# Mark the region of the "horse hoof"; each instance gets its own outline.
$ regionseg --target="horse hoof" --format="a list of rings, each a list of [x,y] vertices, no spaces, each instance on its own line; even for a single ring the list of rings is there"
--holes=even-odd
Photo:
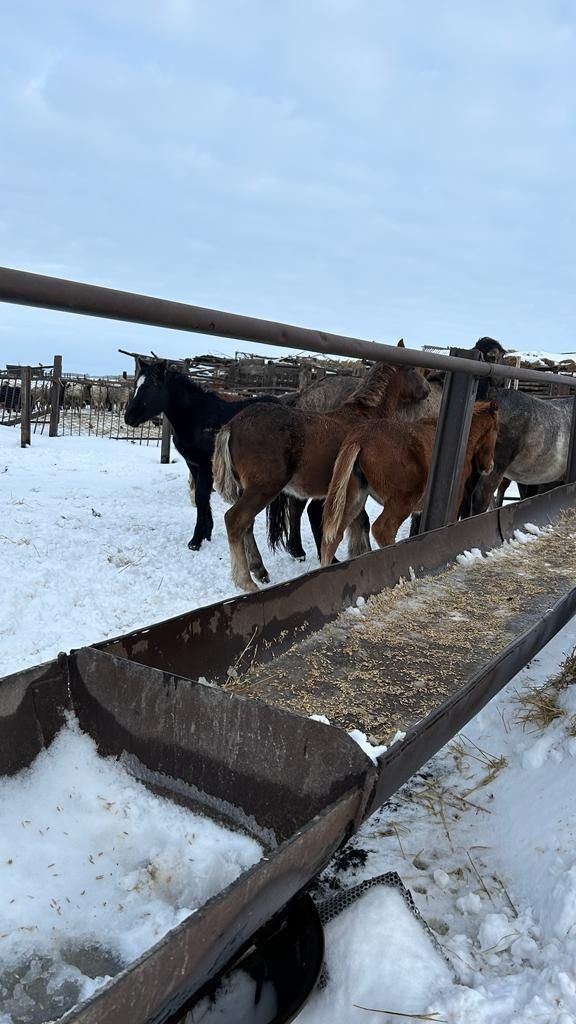
[[[187,547],[192,551],[196,551],[200,550],[201,544],[203,542],[192,539],[188,542],[188,543]]]
[[[288,554],[296,561],[302,562],[306,560],[306,553],[303,551],[296,551],[288,550]]]
[[[259,572],[255,573],[256,579],[260,582],[266,584],[270,583],[270,578],[267,571],[262,571],[264,572]]]

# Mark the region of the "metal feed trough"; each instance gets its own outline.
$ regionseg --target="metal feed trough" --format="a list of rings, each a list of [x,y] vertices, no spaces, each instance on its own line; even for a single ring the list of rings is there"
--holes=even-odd
[[[103,755],[130,754],[138,777],[154,790],[253,833],[267,844],[266,857],[168,935],[67,1018],[79,1024],[139,1024],[182,1019],[182,1013],[266,929],[260,955],[264,964],[286,915],[295,914],[294,901],[360,825],[474,715],[576,612],[576,587],[565,590],[546,610],[518,623],[515,637],[463,678],[454,678],[453,691],[441,703],[422,693],[402,725],[407,733],[373,764],[345,732],[269,704],[265,686],[257,701],[196,680],[200,677],[225,684],[231,664],[239,664],[251,638],[258,636],[259,659],[270,664],[270,679],[296,629],[302,641],[316,634],[356,599],[392,587],[413,568],[418,575],[437,574],[459,552],[473,544],[495,547],[527,521],[546,526],[564,510],[576,508],[576,484],[412,539],[322,572],[318,570],[288,583],[191,612],[11,676],[0,682],[0,774],[13,774],[29,764],[63,724],[65,711],[72,709]],[[317,975],[319,948],[317,932],[312,928],[312,946],[301,953],[309,972],[296,988],[295,1012]],[[310,927],[309,917],[296,920]]]
[[[373,763],[342,729],[309,720],[311,689],[324,700],[330,720],[345,727],[346,714],[335,702],[330,672],[314,676],[312,668],[322,636],[357,599],[390,592],[401,579],[427,577],[426,587],[470,586],[472,603],[483,595],[474,592],[474,573],[465,582],[448,568],[463,550],[497,548],[525,524],[576,523],[576,484],[447,526],[456,468],[449,473],[439,442],[448,447],[457,464],[475,376],[513,374],[509,369],[376,346],[275,325],[267,340],[296,347],[443,366],[453,373],[439,423],[439,438],[429,494],[427,523],[441,527],[349,562],[315,571],[264,591],[224,601],[118,637],[0,681],[0,774],[13,774],[30,763],[42,748],[49,745],[71,709],[103,755],[130,754],[135,773],[157,792],[216,816],[265,840],[266,856],[66,1018],[79,1024],[151,1024],[179,1020],[231,965],[260,962],[264,977],[275,955],[291,978],[292,996],[279,1000],[276,1015],[261,1020],[290,1021],[316,978],[323,948],[312,906],[301,897],[337,849],[549,641],[576,612],[576,592],[556,547],[556,574],[532,572],[533,582],[487,650],[481,621],[468,655],[440,680],[442,649],[429,645],[433,683],[422,687],[400,639],[375,647],[358,688],[365,696],[363,725],[392,721],[406,734]],[[261,322],[11,271],[0,271],[0,299],[263,341]],[[335,642],[333,669],[352,675],[353,664]],[[286,672],[304,652],[304,669],[286,682]],[[568,478],[576,476],[572,448]],[[378,669],[392,650],[383,678]]]

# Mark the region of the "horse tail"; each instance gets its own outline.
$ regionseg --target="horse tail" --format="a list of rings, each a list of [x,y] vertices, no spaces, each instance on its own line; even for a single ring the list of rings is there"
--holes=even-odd
[[[212,467],[213,471],[214,485],[217,492],[227,503],[232,504],[236,502],[242,493],[239,482],[235,474],[229,447],[231,425],[225,425],[218,433],[215,440]]]
[[[361,449],[361,444],[356,441],[347,441],[342,446],[336,460],[327,496],[325,500],[323,516],[323,537],[328,543],[332,542],[338,533],[345,509],[347,488],[356,460]]]
[[[284,492],[280,492],[277,496],[267,507],[266,511],[268,542],[270,548],[274,551],[281,546],[286,549],[289,532],[290,518],[290,508],[288,496]]]

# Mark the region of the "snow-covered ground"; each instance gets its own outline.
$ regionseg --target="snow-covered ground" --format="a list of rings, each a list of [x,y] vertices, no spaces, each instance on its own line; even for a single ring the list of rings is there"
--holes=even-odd
[[[225,507],[216,493],[211,497],[215,524],[213,540],[192,554],[187,547],[197,515],[188,498],[186,465],[176,452],[170,465],[160,465],[158,448],[94,437],[72,436],[53,438],[34,436],[31,448],[20,449],[18,430],[0,427],[0,556],[6,588],[0,607],[0,677],[55,656],[60,651],[89,644],[239,593],[230,580],[228,546],[222,517]],[[306,515],[303,519],[303,540],[308,563],[298,563],[285,553],[270,554],[265,541],[265,522],[263,513],[257,519],[255,533],[273,584],[319,566]]]
[[[315,993],[299,1017],[302,1024],[377,1024],[420,1013],[455,1024],[574,1024],[576,1017],[576,737],[576,687],[565,688],[558,697],[559,715],[545,728],[522,724],[518,693],[553,676],[566,655],[576,647],[576,623],[572,623],[450,744],[384,808],[369,820],[352,843],[355,867],[332,871],[344,885],[396,869],[452,964],[456,978],[394,892],[376,888],[327,926],[328,987]],[[182,463],[160,467],[157,451],[119,442],[85,438],[34,439],[32,448],[21,451],[15,431],[0,430],[0,546],[4,576],[4,600],[0,606],[0,675],[76,647],[233,594],[219,500],[215,499],[214,540],[196,555],[186,549],[193,521]],[[272,556],[262,547],[274,583],[303,571],[285,555]],[[308,532],[304,538],[311,569],[317,565]]]

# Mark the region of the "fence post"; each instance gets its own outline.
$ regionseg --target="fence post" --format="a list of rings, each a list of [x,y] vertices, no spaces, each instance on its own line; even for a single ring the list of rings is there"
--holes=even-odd
[[[62,355],[55,355],[53,365],[52,385],[51,389],[50,406],[49,438],[57,436],[58,432],[60,405],[61,377],[62,377]]]
[[[419,533],[440,528],[457,519],[459,510],[456,506],[459,483],[469,436],[473,407],[477,386],[477,378],[464,372],[450,372],[446,374],[431,464],[419,527]],[[450,355],[478,360],[482,357],[478,350],[450,349]]]
[[[170,422],[165,414],[163,414],[162,419],[161,450],[161,459],[160,457],[161,464],[168,464],[170,461],[170,449],[171,427]]]
[[[26,366],[21,368],[21,383],[20,406],[21,418],[20,422],[21,430],[21,447],[25,447],[31,443],[31,366]]]

